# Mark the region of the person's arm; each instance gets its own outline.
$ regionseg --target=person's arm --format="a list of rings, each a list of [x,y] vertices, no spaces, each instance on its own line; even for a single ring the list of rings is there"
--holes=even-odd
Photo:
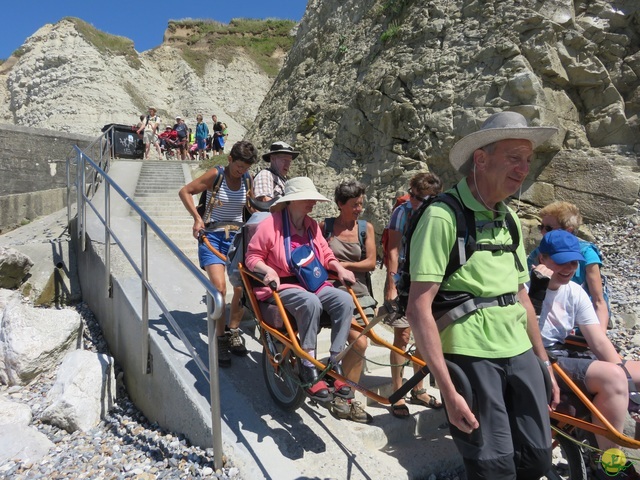
[[[350,262],[341,262],[343,267],[354,272],[370,272],[375,270],[376,262],[376,257],[375,234],[373,226],[371,223],[367,222],[367,232],[365,242],[366,259]],[[324,231],[324,224],[321,225],[321,230]],[[358,228],[358,237],[360,234]]]
[[[416,344],[438,385],[446,405],[448,421],[463,432],[469,433],[480,425],[463,397],[457,392],[449,374],[445,361],[439,334],[431,308],[434,298],[440,287],[440,283],[412,281],[408,302],[407,317],[415,339]]]
[[[195,238],[198,238],[199,233],[204,227],[204,222],[198,213],[196,205],[192,196],[203,192],[208,189],[212,188],[214,180],[218,173],[217,169],[213,168],[201,176],[195,179],[180,189],[179,196],[183,204],[189,213],[194,218],[194,223],[192,229],[192,233]]]
[[[388,229],[389,240],[388,244],[389,246],[387,268],[387,276],[385,286],[384,301],[393,301],[398,296],[394,277],[397,272],[399,264],[399,254],[402,237],[401,231]]]
[[[518,286],[518,302],[525,308],[527,316],[527,333],[532,345],[534,353],[543,361],[549,362],[549,360],[541,338],[538,320],[524,284]],[[550,406],[552,410],[558,405],[560,398],[560,391],[550,364],[547,368],[549,372],[552,385],[552,397]]]
[[[585,338],[589,347],[599,360],[615,363],[620,363],[620,357],[612,344],[606,335],[605,331],[602,330],[599,325],[593,324],[588,324],[586,325],[580,325],[580,331]]]
[[[586,265],[586,281],[593,306],[600,323],[602,330],[606,332],[609,321],[609,314],[606,302],[604,296],[601,276],[600,267],[597,263]]]
[[[334,258],[327,263],[328,269],[335,271],[337,275],[340,282],[346,285],[347,283],[354,284],[356,280],[353,272],[344,268],[341,264],[337,259]]]

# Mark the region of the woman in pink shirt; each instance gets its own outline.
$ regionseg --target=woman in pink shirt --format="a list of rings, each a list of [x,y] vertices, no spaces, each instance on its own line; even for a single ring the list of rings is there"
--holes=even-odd
[[[331,319],[331,335],[330,360],[333,364],[335,357],[344,349],[350,328],[354,305],[350,294],[333,287],[324,277],[323,269],[334,271],[341,282],[355,283],[354,274],[342,267],[327,244],[317,223],[309,215],[317,201],[330,201],[319,193],[311,180],[306,177],[297,177],[286,182],[284,193],[273,205],[286,204],[285,208],[262,221],[249,243],[245,257],[245,265],[249,270],[264,274],[264,285],[275,282],[281,299],[286,309],[296,320],[302,348],[314,358],[321,313],[326,310]],[[311,361],[303,360],[301,368],[302,382],[312,385],[307,388],[307,393],[312,399],[322,402],[333,400],[327,385],[323,380],[318,381],[318,373]],[[310,280],[306,288],[295,274],[294,263],[309,265]],[[351,389],[346,383],[336,380],[334,384],[335,395],[347,397],[352,395]],[[270,301],[271,289],[266,286],[255,289],[256,298],[263,301]],[[297,255],[305,251],[304,261],[297,262]],[[342,367],[338,364],[333,367],[337,373],[342,374]],[[314,256],[318,263],[310,260]]]

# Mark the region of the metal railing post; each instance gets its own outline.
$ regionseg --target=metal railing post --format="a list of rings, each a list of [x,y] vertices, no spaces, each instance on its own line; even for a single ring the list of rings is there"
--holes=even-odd
[[[82,252],[86,251],[86,209],[85,196],[86,174],[86,170],[84,158],[84,153],[79,156],[80,161],[78,167],[81,170],[80,175],[80,183],[79,187],[81,203],[81,223],[82,227],[81,232],[81,250]]]
[[[141,217],[141,259],[142,281],[142,321],[141,332],[142,352],[143,374],[150,373],[148,361],[149,357],[149,330],[148,326],[149,318],[149,293],[147,285],[148,281],[148,247],[147,224],[145,220]]]
[[[107,288],[107,296],[111,298],[111,270],[110,266],[111,260],[111,245],[110,247],[111,239],[110,230],[111,226],[110,203],[110,187],[109,183],[105,181],[104,183],[105,195],[105,267],[105,284]]]
[[[220,387],[219,383],[218,358],[218,351],[216,329],[216,325],[217,321],[221,321],[219,312],[216,311],[213,297],[207,293],[207,316],[209,352],[209,372],[210,396],[212,427],[212,437],[214,456],[214,466],[215,470],[222,468],[223,464],[222,459],[223,455],[221,425]],[[224,313],[224,305],[222,308]]]
[[[67,190],[66,194],[67,214],[67,225],[70,225],[71,221],[71,199],[70,166],[70,158],[67,156],[65,168],[66,180]]]

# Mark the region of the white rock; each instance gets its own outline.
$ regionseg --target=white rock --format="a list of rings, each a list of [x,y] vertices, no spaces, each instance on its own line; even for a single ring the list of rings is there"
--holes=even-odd
[[[67,309],[58,310],[52,309],[38,309],[23,303],[18,299],[14,299],[6,306],[0,325],[0,383],[11,385],[25,385],[42,373],[56,366],[68,351],[77,348],[78,336],[81,330],[81,317],[75,310]]]
[[[15,424],[27,426],[31,423],[32,417],[31,408],[26,404],[12,401],[3,395],[0,395],[0,425]]]
[[[55,425],[66,430],[71,433],[77,430],[87,431],[96,426],[100,420],[113,406],[115,402],[115,379],[113,369],[113,359],[107,355],[94,353],[83,350],[76,350],[66,355],[59,368],[57,377],[54,385],[46,397],[52,403],[43,412],[42,421]]]
[[[18,424],[8,424],[4,425],[0,425],[0,465],[10,460],[20,460],[26,462],[39,462],[54,445],[45,435],[37,431],[35,428]]]

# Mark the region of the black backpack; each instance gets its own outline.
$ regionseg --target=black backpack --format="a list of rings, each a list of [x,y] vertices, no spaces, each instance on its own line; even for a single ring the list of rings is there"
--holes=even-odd
[[[504,221],[494,220],[480,223],[476,222],[474,212],[453,194],[446,192],[426,199],[411,217],[403,235],[403,239],[405,247],[405,260],[398,270],[399,278],[396,286],[398,294],[398,314],[405,314],[411,284],[410,269],[411,254],[410,247],[412,236],[420,219],[428,207],[436,203],[445,203],[453,212],[456,219],[456,240],[451,250],[443,278],[442,283],[463,265],[467,263],[475,251],[504,251],[513,253],[515,264],[519,271],[524,271],[524,267],[517,256],[516,251],[520,241],[517,225],[511,213],[507,210]],[[466,292],[451,292],[439,291],[433,303],[433,312],[436,320],[446,317],[446,321],[438,322],[438,327],[440,331],[453,321],[467,314],[476,309],[496,305],[507,305],[514,304],[516,300],[515,294],[510,293],[494,298],[478,299]],[[512,239],[512,244],[503,245],[481,244],[476,243],[476,233],[486,228],[502,228],[506,226]],[[455,314],[461,314],[456,318],[448,313],[465,303],[472,308],[464,307]]]

